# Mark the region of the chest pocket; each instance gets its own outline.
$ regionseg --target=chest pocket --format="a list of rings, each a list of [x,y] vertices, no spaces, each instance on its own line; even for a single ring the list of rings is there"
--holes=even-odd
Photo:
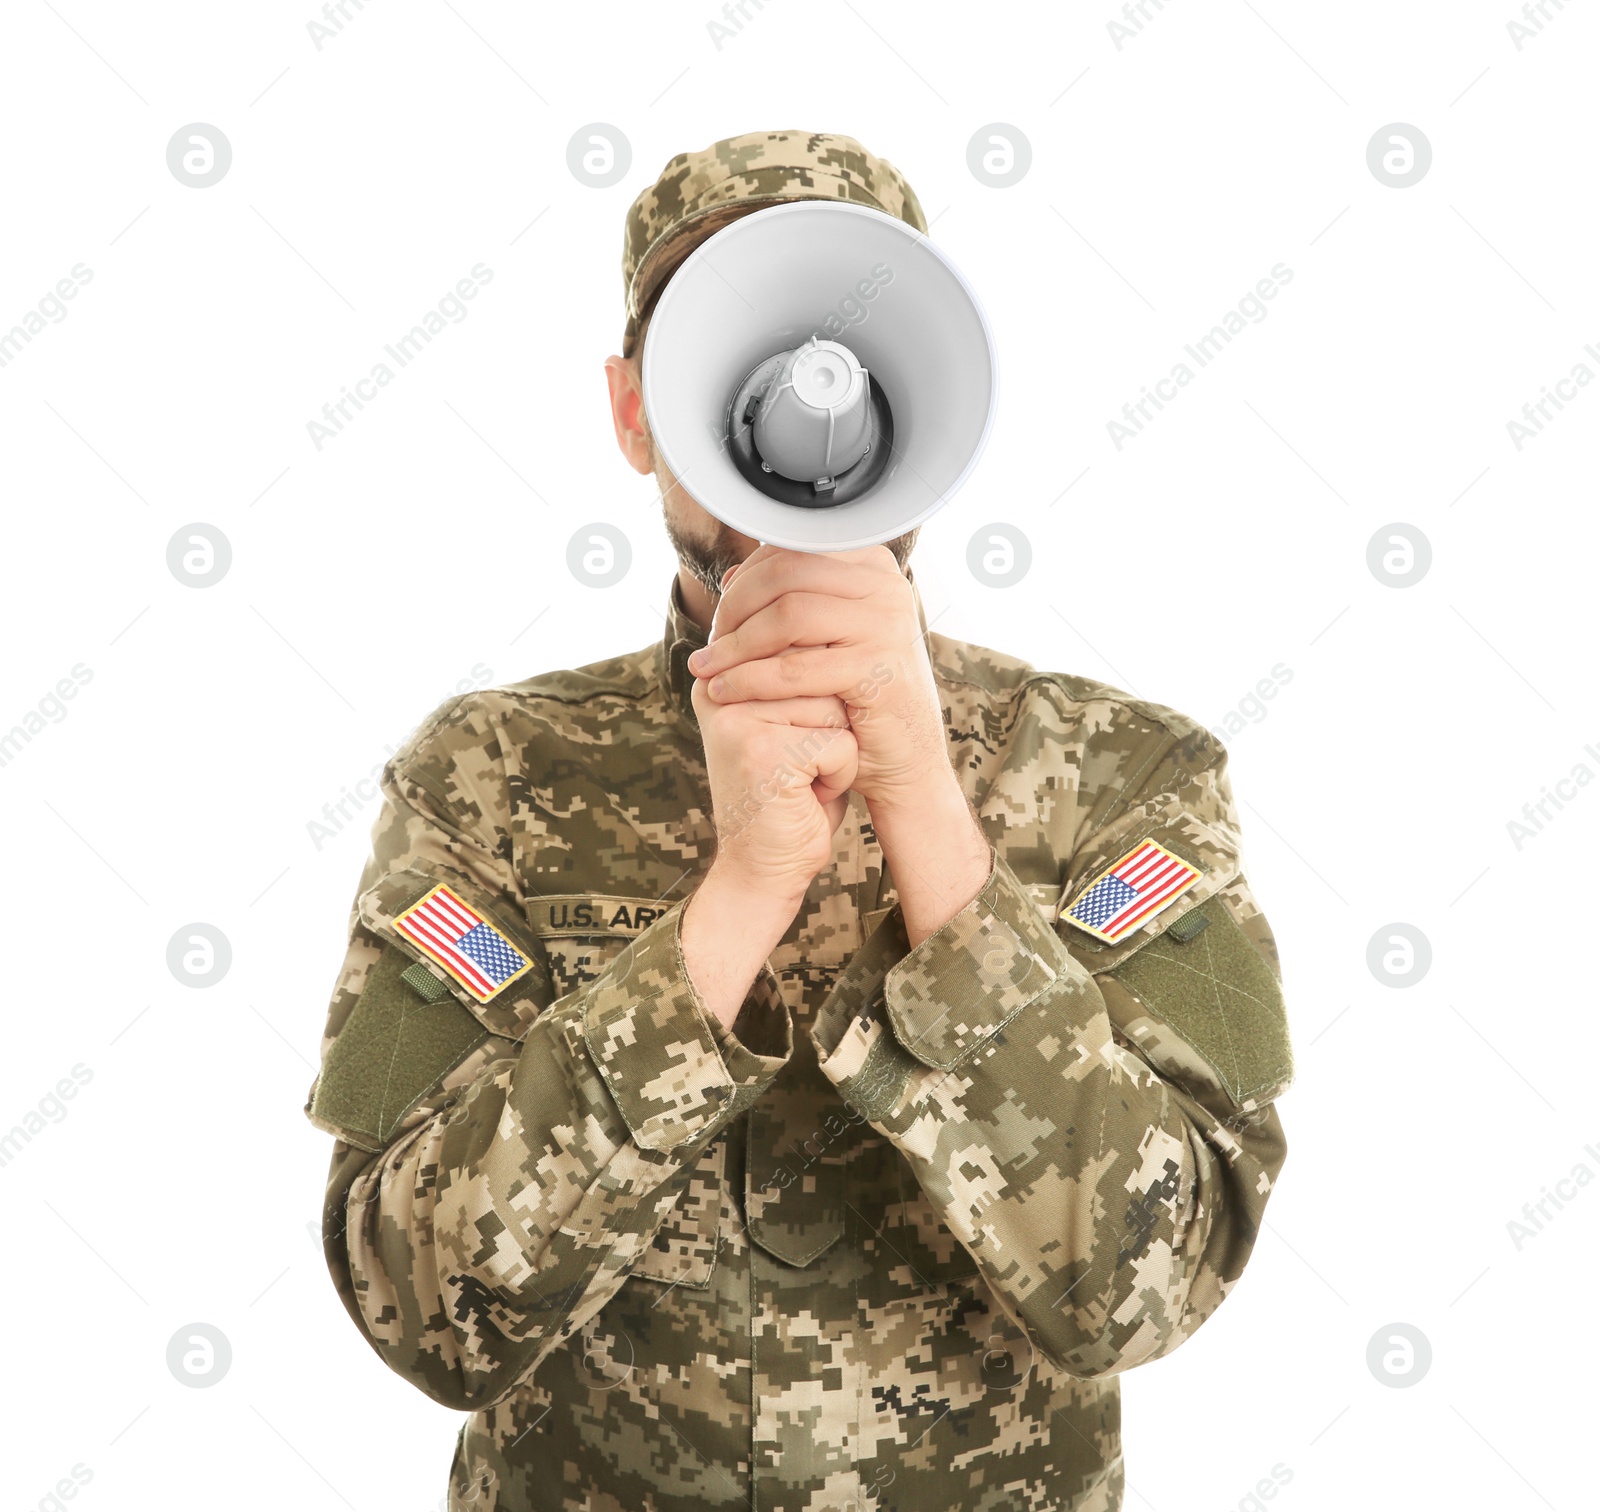
[[[709,1287],[724,1224],[733,1222],[730,1195],[724,1175],[728,1141],[721,1136],[708,1144],[689,1172],[680,1195],[648,1247],[634,1265],[632,1275],[662,1282],[699,1289]]]

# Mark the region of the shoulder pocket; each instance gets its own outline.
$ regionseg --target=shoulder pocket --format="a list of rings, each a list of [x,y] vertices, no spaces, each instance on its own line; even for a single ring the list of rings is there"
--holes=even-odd
[[[482,1024],[396,945],[387,944],[372,968],[350,1016],[326,1051],[308,1112],[314,1124],[362,1148],[380,1151],[421,1097],[490,1037]]]
[[[1237,921],[1222,897],[1213,897],[1194,910],[1182,911],[1162,934],[1109,972],[1150,1011],[1201,1055],[1235,1106],[1276,1096],[1293,1078],[1293,1061],[1283,997],[1277,975]]]

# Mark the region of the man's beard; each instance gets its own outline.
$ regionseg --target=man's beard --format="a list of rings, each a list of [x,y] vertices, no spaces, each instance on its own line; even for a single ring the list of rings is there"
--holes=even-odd
[[[734,532],[721,520],[713,520],[714,534],[709,543],[684,532],[668,511],[664,511],[667,531],[681,565],[715,598],[720,596],[722,579],[729,568],[741,560]],[[918,536],[917,529],[885,542],[903,573]]]
[[[665,513],[665,521],[668,534],[681,565],[713,596],[719,595],[723,575],[740,559],[732,531],[720,521],[713,521],[716,533],[709,542],[690,535],[684,531],[670,513]]]

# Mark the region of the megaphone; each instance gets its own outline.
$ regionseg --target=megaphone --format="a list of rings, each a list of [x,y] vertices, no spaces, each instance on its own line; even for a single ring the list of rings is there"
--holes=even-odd
[[[831,552],[879,544],[919,526],[952,497],[974,469],[986,442],[995,411],[997,370],[992,333],[974,292],[946,254],[905,221],[856,204],[804,199],[749,213],[706,239],[666,283],[649,321],[641,364],[644,407],[659,454],[682,487],[715,518],[759,541],[802,551]]]

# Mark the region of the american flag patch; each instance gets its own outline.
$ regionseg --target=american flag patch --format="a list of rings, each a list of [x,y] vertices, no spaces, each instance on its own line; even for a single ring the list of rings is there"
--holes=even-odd
[[[477,1001],[485,1003],[531,967],[531,962],[448,886],[440,884],[394,919],[394,928],[465,987]]]
[[[1200,870],[1148,839],[1121,858],[1089,885],[1060,916],[1100,940],[1113,943],[1122,939],[1189,888],[1201,876]]]

